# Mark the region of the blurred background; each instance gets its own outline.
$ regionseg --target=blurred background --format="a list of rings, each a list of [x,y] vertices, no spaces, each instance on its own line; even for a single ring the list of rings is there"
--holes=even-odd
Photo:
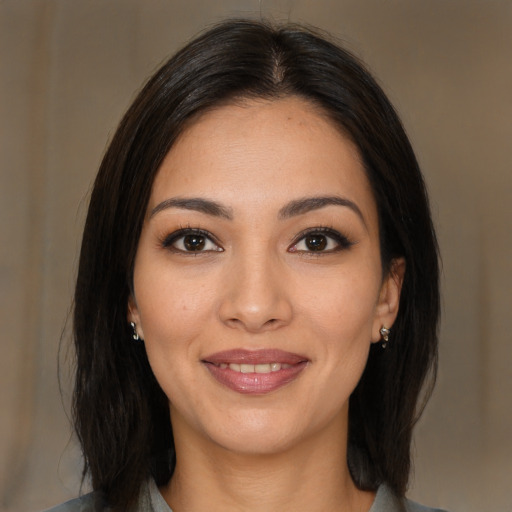
[[[1,340],[0,375],[0,512],[37,511],[77,495],[80,482],[80,456],[67,417],[71,384],[68,313],[70,306],[80,237],[91,184],[107,143],[121,116],[145,79],[171,54],[205,26],[229,16],[249,16],[308,23],[331,32],[368,64],[398,109],[415,148],[429,188],[443,259],[443,316],[438,387],[415,433],[415,470],[409,495],[414,499],[455,512],[512,512],[512,315],[512,2],[495,0],[261,0],[0,0],[0,324]],[[64,329],[60,359],[62,398],[57,378],[59,342]]]

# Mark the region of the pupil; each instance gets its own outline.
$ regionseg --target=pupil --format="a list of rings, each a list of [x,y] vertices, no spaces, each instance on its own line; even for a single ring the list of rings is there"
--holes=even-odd
[[[205,245],[205,237],[201,235],[186,235],[184,238],[184,245],[187,250],[192,251],[197,251],[203,249]]]
[[[305,241],[307,246],[309,250],[314,251],[320,251],[325,249],[327,245],[327,241],[325,236],[316,234],[307,236]]]

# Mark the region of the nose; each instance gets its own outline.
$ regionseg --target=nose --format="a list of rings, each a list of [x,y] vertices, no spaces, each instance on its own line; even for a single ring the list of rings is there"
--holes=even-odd
[[[291,299],[287,286],[286,272],[281,268],[277,259],[273,260],[270,255],[261,254],[246,257],[230,266],[219,311],[221,321],[230,327],[244,330],[248,332],[255,333],[275,330],[286,325],[290,322],[293,313]]]

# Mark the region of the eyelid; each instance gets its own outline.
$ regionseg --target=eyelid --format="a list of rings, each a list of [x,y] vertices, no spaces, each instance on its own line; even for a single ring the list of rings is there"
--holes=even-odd
[[[183,227],[167,235],[160,241],[163,248],[182,254],[196,255],[202,253],[219,252],[223,252],[224,250],[219,240],[210,232],[200,228],[187,227]],[[205,237],[218,247],[218,251],[207,250],[199,251],[184,251],[173,246],[174,243],[187,235],[199,235]]]
[[[289,252],[305,253],[314,255],[329,254],[347,249],[356,243],[352,241],[347,237],[334,228],[322,226],[317,226],[319,227],[308,228],[298,233],[290,245],[288,249]],[[322,251],[291,250],[307,236],[313,234],[321,234],[334,240],[338,244],[336,248]]]

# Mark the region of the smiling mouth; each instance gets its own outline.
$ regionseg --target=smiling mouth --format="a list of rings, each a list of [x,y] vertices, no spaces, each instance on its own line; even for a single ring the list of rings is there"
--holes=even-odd
[[[273,362],[272,363],[254,364],[223,363],[216,365],[221,369],[226,369],[228,368],[233,371],[242,373],[246,374],[251,373],[265,374],[279,371],[283,369],[288,369],[293,365],[285,363]]]
[[[307,366],[310,361],[303,356],[275,349],[250,351],[242,349],[237,349],[228,351],[219,352],[206,357],[202,362],[206,367],[213,378],[222,385],[238,393],[245,394],[262,395],[278,389],[296,380]]]

